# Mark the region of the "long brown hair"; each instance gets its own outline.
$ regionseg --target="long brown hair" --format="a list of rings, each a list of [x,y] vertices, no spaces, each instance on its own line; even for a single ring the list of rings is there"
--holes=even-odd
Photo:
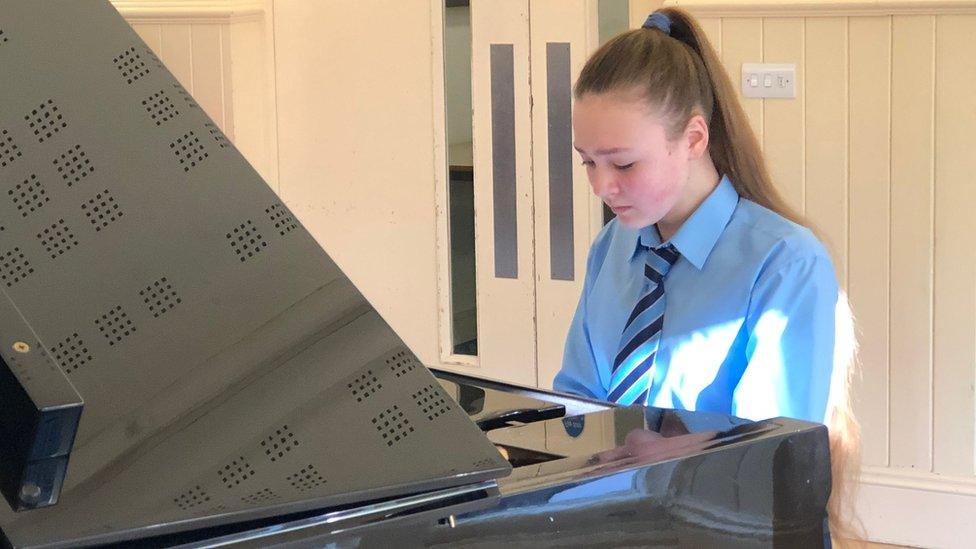
[[[739,195],[763,206],[796,223],[817,231],[787,204],[773,184],[756,137],[738,99],[735,88],[703,30],[694,18],[682,9],[670,7],[659,10],[671,21],[668,33],[656,28],[642,28],[621,33],[605,43],[588,59],[574,87],[574,96],[577,100],[588,94],[617,93],[638,93],[642,99],[668,122],[668,135],[671,140],[680,135],[693,115],[701,115],[709,126],[709,153],[718,173],[728,175]],[[854,336],[853,319],[845,294],[840,293],[835,316],[835,368],[843,368],[835,373],[840,394],[832,395],[830,415],[827,419],[832,459],[832,493],[828,507],[832,535],[849,539],[860,537],[852,504],[860,460],[859,428],[851,410],[850,389],[856,370],[856,340]]]

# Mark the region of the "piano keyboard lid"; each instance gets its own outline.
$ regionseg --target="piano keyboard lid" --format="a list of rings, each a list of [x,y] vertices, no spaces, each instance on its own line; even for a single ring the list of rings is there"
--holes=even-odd
[[[61,453],[37,451],[20,464],[3,455],[4,493],[13,507],[40,507],[58,499],[59,479],[18,476],[14,466],[69,461],[59,503],[45,508],[17,512],[0,503],[0,529],[16,545],[119,539],[150,525],[160,533],[296,510],[354,504],[367,500],[490,481],[512,471],[508,464],[333,261],[108,1],[5,0],[0,7],[0,289],[8,314],[0,324],[5,387],[20,396],[29,377],[56,370],[68,401],[75,390],[85,402],[72,449],[70,432],[52,436],[68,443]],[[3,407],[3,425],[17,423],[11,407]],[[37,413],[69,409],[70,402]]]

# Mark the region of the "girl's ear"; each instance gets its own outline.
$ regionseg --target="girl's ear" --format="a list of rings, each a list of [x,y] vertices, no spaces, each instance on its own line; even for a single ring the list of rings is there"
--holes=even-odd
[[[708,149],[709,137],[708,125],[703,116],[699,114],[695,114],[689,119],[684,132],[685,141],[689,149],[689,158],[697,160],[703,156]]]

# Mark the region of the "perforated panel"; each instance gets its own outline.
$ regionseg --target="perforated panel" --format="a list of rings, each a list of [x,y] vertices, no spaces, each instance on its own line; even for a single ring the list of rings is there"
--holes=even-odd
[[[177,116],[179,112],[170,97],[162,89],[141,102],[150,117],[150,119],[154,121],[155,125],[159,126]]]
[[[398,378],[412,372],[417,366],[419,364],[413,356],[406,352],[399,352],[386,360],[393,374]]]
[[[106,189],[91,198],[80,207],[96,231],[100,231],[119,219],[124,215],[124,213],[109,190]]]
[[[300,445],[300,441],[297,440],[286,424],[282,426],[264,440],[262,440],[261,445],[270,461],[274,462],[283,457],[287,453]]]
[[[40,182],[35,174],[31,174],[22,182],[17,185],[7,193],[11,201],[23,218],[27,217],[45,205],[50,199],[46,192],[45,188]]]
[[[56,259],[60,256],[74,247],[78,246],[78,242],[74,234],[62,218],[36,235],[42,246],[52,259]]]
[[[39,143],[43,143],[57,133],[68,127],[67,123],[52,99],[47,99],[38,106],[31,110],[29,114],[25,115],[24,119],[33,131],[34,136],[38,139]]]
[[[431,422],[438,417],[449,412],[448,397],[441,392],[439,385],[431,384],[414,393],[412,397],[417,405],[421,409],[421,413],[426,416]]]
[[[266,488],[240,498],[242,501],[252,505],[276,500],[279,497],[270,489]]]
[[[305,492],[318,487],[328,482],[311,463],[296,472],[286,477],[291,486],[299,492]]]
[[[131,46],[112,59],[116,67],[125,81],[130,85],[149,74],[149,68],[146,64],[141,53],[137,50],[136,46]]]
[[[23,253],[19,248],[16,247],[0,255],[0,282],[2,282],[9,288],[20,282],[35,271]]]
[[[225,235],[230,242],[231,247],[237,255],[241,262],[245,262],[266,247],[267,243],[258,231],[251,220],[247,220]]]
[[[113,346],[119,343],[137,331],[135,325],[120,305],[113,308],[99,317],[94,321],[98,329],[106,339],[109,345]]]
[[[66,374],[70,374],[79,368],[92,361],[93,357],[85,343],[77,333],[74,333],[69,336],[55,345],[52,349],[53,355]]]
[[[3,129],[0,129],[0,168],[4,168],[22,156],[22,153],[7,130]]]
[[[392,446],[406,438],[414,429],[409,420],[396,404],[388,408],[371,420],[373,424],[382,437],[387,446]]]
[[[183,301],[166,277],[162,277],[140,291],[144,303],[148,308],[150,313],[156,318],[170,310]]]
[[[184,171],[188,172],[209,157],[209,154],[200,140],[193,131],[189,131],[178,138],[169,145],[178,160]]]
[[[56,169],[68,186],[78,183],[84,178],[93,173],[95,169],[87,155],[80,145],[75,145],[71,149],[55,158],[52,162]]]
[[[353,397],[355,397],[357,402],[362,402],[383,387],[377,377],[373,374],[372,370],[368,370],[346,385]]]
[[[211,499],[204,489],[198,485],[188,489],[174,499],[174,501],[178,507],[184,510],[188,510],[209,503]]]
[[[0,26],[10,42],[0,42],[0,70],[4,91],[0,107],[0,284],[85,400],[73,461],[69,471],[72,495],[37,518],[0,514],[0,527],[15,546],[102,539],[165,521],[152,531],[188,528],[225,508],[218,522],[263,516],[257,509],[272,502],[294,509],[345,504],[485,480],[509,470],[484,436],[455,405],[431,422],[412,396],[435,380],[222,132],[107,1],[2,0]],[[309,174],[328,192],[328,174]]]
[[[225,487],[229,488],[233,488],[255,475],[255,471],[244,457],[242,456],[233,460],[219,470],[218,474]]]

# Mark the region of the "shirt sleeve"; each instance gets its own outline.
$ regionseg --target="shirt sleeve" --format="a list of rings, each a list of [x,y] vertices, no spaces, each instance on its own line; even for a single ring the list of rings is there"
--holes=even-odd
[[[826,415],[832,377],[835,367],[835,317],[838,299],[838,287],[831,262],[826,256],[817,255],[812,257],[796,259],[762,276],[754,287],[746,319],[749,335],[746,347],[746,367],[733,393],[732,415],[755,420],[782,416],[823,423]]]
[[[597,362],[594,356],[586,304],[592,290],[593,280],[597,275],[606,256],[610,238],[608,224],[595,240],[589,251],[583,289],[566,338],[562,366],[554,379],[553,386],[554,390],[597,399],[606,399],[606,391],[599,378]]]
[[[562,367],[554,379],[553,386],[555,390],[598,399],[606,398],[605,392],[599,380],[596,361],[593,355],[592,346],[586,319],[586,302],[588,293],[585,285],[566,338]]]

